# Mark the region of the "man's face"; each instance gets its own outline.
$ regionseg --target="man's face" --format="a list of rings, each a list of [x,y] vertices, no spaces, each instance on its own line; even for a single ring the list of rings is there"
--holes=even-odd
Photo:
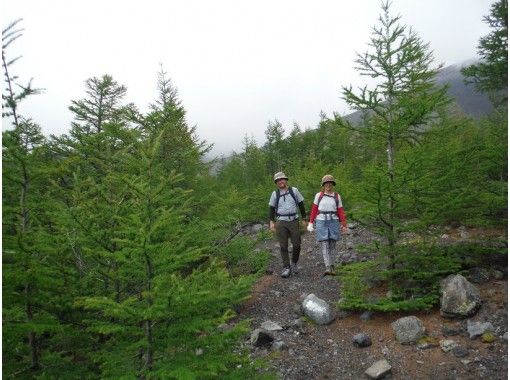
[[[278,179],[276,183],[278,187],[278,188],[283,189],[287,187],[287,180],[285,179]]]

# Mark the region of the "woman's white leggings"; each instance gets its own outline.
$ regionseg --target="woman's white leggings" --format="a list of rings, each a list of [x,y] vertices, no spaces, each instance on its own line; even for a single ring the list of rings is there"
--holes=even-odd
[[[330,239],[325,241],[321,241],[321,248],[325,266],[327,270],[328,269],[335,263],[335,252],[336,240]]]

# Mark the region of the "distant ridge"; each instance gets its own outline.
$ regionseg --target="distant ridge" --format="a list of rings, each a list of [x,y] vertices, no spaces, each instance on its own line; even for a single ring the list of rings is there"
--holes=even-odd
[[[461,68],[477,62],[475,60],[471,60],[459,65],[451,65],[440,70],[436,79],[438,84],[449,84],[448,94],[455,99],[456,103],[465,114],[474,118],[477,119],[489,114],[493,111],[493,106],[488,97],[483,93],[476,92],[474,84],[465,85],[464,80],[464,76],[460,73]]]
[[[477,62],[476,58],[458,64],[454,64],[443,68],[439,71],[435,81],[440,85],[448,83],[448,95],[454,99],[457,107],[462,113],[475,119],[478,119],[489,114],[493,111],[493,106],[486,94],[477,92],[473,84],[464,84],[464,77],[460,71],[464,67]],[[343,117],[351,123],[358,123],[361,119],[361,112],[357,111]]]

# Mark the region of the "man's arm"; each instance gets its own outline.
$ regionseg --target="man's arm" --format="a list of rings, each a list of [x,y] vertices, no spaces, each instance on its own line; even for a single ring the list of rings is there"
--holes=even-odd
[[[304,203],[304,201],[302,201],[298,203],[298,206],[301,213],[302,219],[303,221],[306,220],[306,213]]]
[[[274,221],[276,212],[275,207],[271,206],[269,208],[269,228],[272,232],[276,232],[276,229]]]
[[[269,213],[268,218],[270,222],[273,221],[274,221],[276,212],[275,207],[271,206],[269,206]]]

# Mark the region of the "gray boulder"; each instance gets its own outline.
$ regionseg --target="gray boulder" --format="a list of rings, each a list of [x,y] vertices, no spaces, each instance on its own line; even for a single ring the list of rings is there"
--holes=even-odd
[[[268,320],[262,323],[261,326],[262,329],[268,331],[278,331],[283,330],[283,327],[276,323]]]
[[[304,314],[310,318],[316,323],[320,325],[326,325],[330,323],[335,319],[334,315],[329,306],[327,302],[319,298],[313,294],[309,294],[302,302],[302,307]]]
[[[441,281],[441,302],[440,313],[443,317],[454,318],[463,318],[471,316],[475,314],[481,305],[481,298],[480,293],[476,287],[468,281],[461,275],[451,275]]]
[[[425,328],[421,320],[415,316],[407,316],[409,317],[404,317],[397,320],[391,324],[396,336],[397,340],[402,344],[409,344],[414,343],[425,335]]]

